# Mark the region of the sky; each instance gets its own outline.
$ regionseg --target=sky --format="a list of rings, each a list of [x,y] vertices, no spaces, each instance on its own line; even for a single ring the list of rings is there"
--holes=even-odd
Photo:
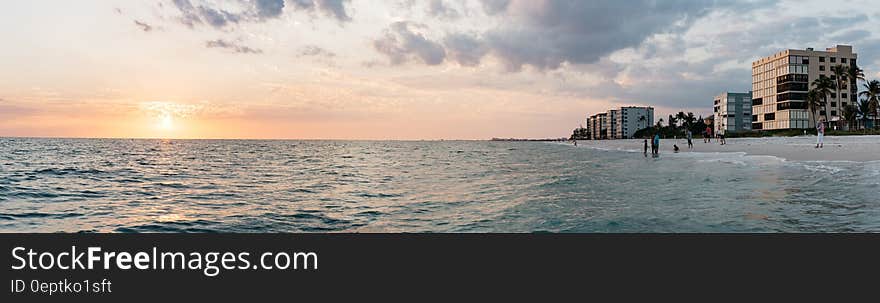
[[[713,97],[723,91],[746,92],[751,88],[750,62],[784,49],[825,48],[840,44],[853,45],[868,78],[880,78],[880,37],[870,29],[880,27],[880,8],[870,1],[705,1],[649,0],[608,1],[490,0],[191,0],[125,1],[84,0],[80,1],[12,1],[0,13],[0,136],[178,138],[375,139],[487,139],[493,137],[544,138],[566,137],[589,116],[616,106],[653,105],[658,119],[679,111],[709,115]]]

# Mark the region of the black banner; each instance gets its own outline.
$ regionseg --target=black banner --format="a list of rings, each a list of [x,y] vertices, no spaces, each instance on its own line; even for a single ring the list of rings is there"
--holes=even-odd
[[[737,287],[743,290],[778,290],[781,285],[795,285],[799,287],[874,286],[873,278],[880,270],[879,235],[667,235],[497,234],[0,234],[4,285],[3,302],[52,301],[117,302],[121,300],[178,301],[185,299],[229,301],[273,297],[294,300],[397,299],[420,301],[429,299],[512,298],[536,295],[544,300],[568,298],[590,298],[613,289],[628,289],[632,291],[610,292],[620,297],[635,295],[647,289],[676,290]]]

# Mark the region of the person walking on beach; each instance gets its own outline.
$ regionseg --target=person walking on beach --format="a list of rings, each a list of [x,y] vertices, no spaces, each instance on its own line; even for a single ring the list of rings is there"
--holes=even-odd
[[[646,138],[644,141],[644,156],[647,157],[648,147],[648,141]]]
[[[686,133],[687,142],[688,146],[688,149],[693,149],[692,137],[692,133],[691,130],[687,130]]]
[[[723,132],[719,132],[721,133],[718,133],[719,139],[719,141],[721,145],[725,145],[726,143],[725,136]]]
[[[824,138],[825,128],[824,119],[820,119],[816,127],[817,129],[817,143],[816,148],[823,148],[824,146]]]

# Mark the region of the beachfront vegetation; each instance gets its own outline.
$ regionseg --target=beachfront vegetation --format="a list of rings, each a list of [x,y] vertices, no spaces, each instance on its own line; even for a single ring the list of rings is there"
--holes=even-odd
[[[656,134],[660,134],[661,138],[684,138],[688,129],[694,137],[700,137],[705,130],[707,126],[711,127],[711,125],[706,125],[702,117],[697,118],[692,112],[685,113],[681,111],[673,115],[668,115],[665,125],[662,117],[654,126],[641,129],[634,133],[634,138],[649,138]]]
[[[820,75],[819,78],[815,79],[811,84],[813,89],[816,93],[821,99],[820,106],[825,109],[826,117],[830,111],[828,97],[832,92],[834,88],[834,82],[828,77],[824,75]]]
[[[569,139],[570,140],[586,140],[590,138],[590,134],[588,130],[587,129],[583,127],[579,127],[579,128],[574,129],[572,134]]]

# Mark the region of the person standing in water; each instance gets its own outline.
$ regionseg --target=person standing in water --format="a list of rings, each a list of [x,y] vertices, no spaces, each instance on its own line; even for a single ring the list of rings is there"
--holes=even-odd
[[[817,143],[816,148],[823,148],[824,146],[824,138],[825,128],[824,119],[820,119],[816,127],[817,129]]]
[[[652,143],[653,148],[652,152],[655,156],[658,155],[659,155],[659,151],[660,139],[659,133],[656,133],[653,139],[653,145]]]
[[[686,133],[687,142],[688,146],[688,149],[693,149],[692,137],[692,133],[691,130],[687,130]]]

